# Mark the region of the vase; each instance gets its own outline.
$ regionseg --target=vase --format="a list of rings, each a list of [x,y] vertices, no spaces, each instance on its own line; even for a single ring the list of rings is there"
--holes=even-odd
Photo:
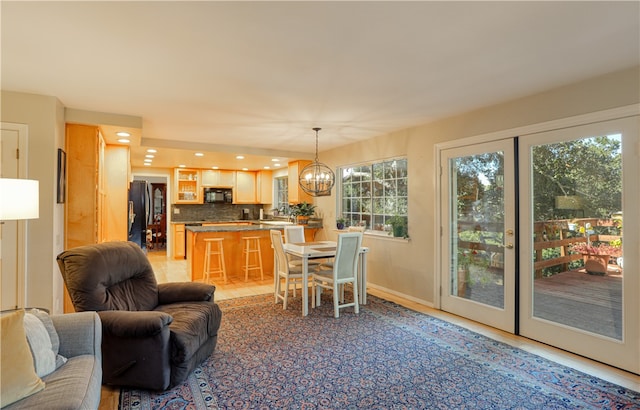
[[[608,268],[609,255],[593,254],[583,254],[583,261],[586,272],[593,275],[606,275]]]
[[[296,219],[298,224],[301,225],[307,225],[309,220],[309,216],[304,216],[298,215]]]

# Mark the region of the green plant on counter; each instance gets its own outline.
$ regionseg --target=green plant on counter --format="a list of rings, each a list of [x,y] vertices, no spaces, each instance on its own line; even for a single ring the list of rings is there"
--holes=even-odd
[[[295,204],[290,206],[290,211],[291,215],[295,216],[299,216],[308,217],[313,216],[315,212],[316,206],[312,204],[305,202],[301,202],[303,203]]]

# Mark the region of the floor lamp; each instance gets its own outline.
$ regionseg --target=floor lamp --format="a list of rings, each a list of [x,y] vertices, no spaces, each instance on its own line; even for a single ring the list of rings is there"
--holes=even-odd
[[[35,219],[39,217],[39,180],[34,180],[20,179],[0,178],[0,222],[12,220]]]

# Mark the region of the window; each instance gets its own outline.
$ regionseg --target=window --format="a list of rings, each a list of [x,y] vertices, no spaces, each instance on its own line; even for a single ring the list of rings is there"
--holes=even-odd
[[[342,176],[340,183],[340,208],[338,212],[346,221],[349,226],[366,226],[367,229],[377,231],[391,231],[390,220],[395,216],[408,218],[408,187],[407,158],[397,158],[349,167],[340,168],[338,174]]]
[[[282,177],[275,177],[276,200],[274,204],[274,208],[283,211],[288,209],[288,176]]]

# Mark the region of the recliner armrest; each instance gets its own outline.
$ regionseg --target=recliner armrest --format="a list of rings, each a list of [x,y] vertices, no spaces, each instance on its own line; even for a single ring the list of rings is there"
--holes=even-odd
[[[181,302],[208,301],[213,300],[215,290],[215,286],[208,284],[193,282],[171,282],[169,283],[158,284],[158,304],[161,305]]]
[[[98,312],[103,324],[103,332],[119,337],[128,337],[137,338],[153,336],[159,333],[173,321],[173,317],[167,313],[154,311],[112,311],[102,311]]]

